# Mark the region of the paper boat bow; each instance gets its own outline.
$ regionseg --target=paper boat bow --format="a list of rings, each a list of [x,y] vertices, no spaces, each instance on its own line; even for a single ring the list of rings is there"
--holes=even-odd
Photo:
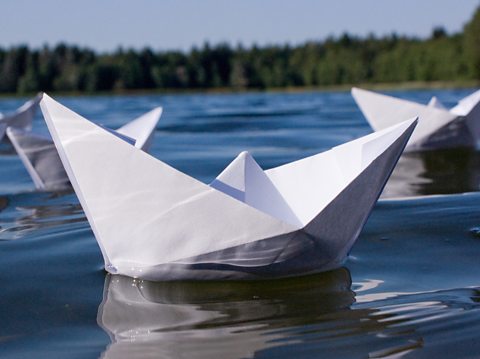
[[[38,190],[54,190],[69,187],[70,183],[52,139],[41,135],[15,128],[9,127],[6,132],[8,137],[13,145]],[[114,131],[109,129],[109,131],[122,138],[133,143],[135,147],[148,152],[154,133],[154,131],[162,113],[162,108],[158,107],[135,119],[125,125]]]
[[[357,88],[352,88],[352,95],[372,128],[377,131],[401,122],[406,119],[418,116],[419,120],[418,125],[407,146],[406,151],[460,147],[475,147],[480,137],[480,90],[460,100],[458,105],[448,110],[434,96],[427,105],[393,97]]]
[[[40,106],[67,173],[85,212],[103,254],[106,271],[153,280],[251,278],[285,277],[328,270],[340,266],[357,238],[413,130],[417,120],[411,120],[334,148],[329,151],[265,171],[261,169],[249,154],[244,152],[210,185],[204,184],[156,159],[68,109],[45,95]]]

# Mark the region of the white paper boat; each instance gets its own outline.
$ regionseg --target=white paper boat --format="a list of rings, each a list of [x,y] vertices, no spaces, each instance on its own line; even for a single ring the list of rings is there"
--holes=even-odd
[[[66,188],[70,186],[70,183],[52,139],[48,137],[35,134],[31,132],[9,127],[6,132],[8,137],[16,150],[33,181],[37,190],[49,190]],[[115,131],[117,135],[122,136],[126,139],[134,139],[135,147],[145,151],[148,151],[157,124],[160,118],[162,112],[162,108],[158,107],[126,124]]]
[[[418,116],[419,120],[418,125],[407,146],[406,151],[460,147],[476,147],[477,143],[480,138],[480,90],[459,101],[458,105],[448,110],[434,96],[427,105],[393,97],[357,88],[352,88],[352,95],[372,128],[376,131],[381,130],[410,118]]]
[[[45,95],[40,104],[49,129],[70,180],[85,212],[103,254],[106,271],[151,280],[259,278],[284,277],[329,270],[341,265],[358,236],[412,132],[417,120],[411,120],[334,148],[329,151],[281,166],[264,172],[248,153],[244,152],[209,186],[163,163],[68,109]]]
[[[34,98],[26,102],[13,113],[6,115],[0,114],[0,142],[5,138],[5,133],[7,128],[12,127],[10,128],[23,129],[27,130],[31,129],[33,119],[39,103],[41,99],[42,95],[41,93]]]

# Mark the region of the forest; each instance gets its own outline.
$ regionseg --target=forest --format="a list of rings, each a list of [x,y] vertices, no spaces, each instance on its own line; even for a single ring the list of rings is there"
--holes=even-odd
[[[382,37],[370,36],[363,38],[346,33],[336,38],[330,37],[322,41],[308,42],[298,46],[253,46],[246,49],[240,45],[233,47],[228,44],[204,45],[200,48],[192,48],[189,52],[173,51],[155,51],[149,48],[138,50],[120,48],[111,53],[97,53],[91,49],[65,44],[37,49],[31,49],[23,45],[0,49],[0,93],[11,94],[25,94],[40,91],[75,92],[95,93],[104,91],[229,89],[236,90],[307,87],[318,87],[355,84],[449,81],[471,81],[476,82],[480,80],[480,6],[460,33],[449,34],[441,27],[433,28],[430,38],[422,39],[393,34]]]

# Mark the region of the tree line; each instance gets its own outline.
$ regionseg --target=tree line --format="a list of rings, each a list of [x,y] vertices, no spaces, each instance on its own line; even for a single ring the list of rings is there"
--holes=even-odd
[[[28,93],[40,91],[85,92],[161,89],[169,90],[230,88],[235,89],[258,89],[292,87],[310,87],[362,83],[480,80],[480,6],[460,33],[450,35],[441,27],[435,28],[428,39],[391,35],[378,38],[372,35],[365,38],[345,34],[336,38],[330,37],[324,41],[310,42],[298,46],[232,47],[226,43],[211,46],[207,43],[201,48],[193,48],[190,52],[172,51],[155,52],[150,47],[138,51],[119,49],[113,53],[99,54],[90,49],[61,44],[52,48],[30,49],[26,46],[17,46],[6,49],[0,48],[0,93]]]

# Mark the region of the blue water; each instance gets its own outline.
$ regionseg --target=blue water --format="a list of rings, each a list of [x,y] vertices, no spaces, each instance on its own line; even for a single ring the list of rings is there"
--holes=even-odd
[[[317,358],[475,358],[480,356],[480,183],[480,155],[475,151],[455,150],[406,155],[402,158],[344,267],[331,272],[307,277],[261,282],[153,283],[105,274],[99,249],[74,192],[38,193],[18,158],[7,144],[1,144],[0,152],[0,358]],[[158,105],[164,106],[164,113],[156,131],[151,153],[175,167],[208,183],[242,150],[249,150],[265,169],[313,154],[371,132],[348,92],[314,92],[296,94],[266,93],[219,95],[173,95],[74,97],[57,98],[87,118],[115,128]],[[426,103],[433,94],[449,107],[472,90],[396,91],[394,95]],[[24,99],[0,99],[0,111],[7,112],[19,106]],[[33,126],[36,132],[47,132],[39,113]]]

